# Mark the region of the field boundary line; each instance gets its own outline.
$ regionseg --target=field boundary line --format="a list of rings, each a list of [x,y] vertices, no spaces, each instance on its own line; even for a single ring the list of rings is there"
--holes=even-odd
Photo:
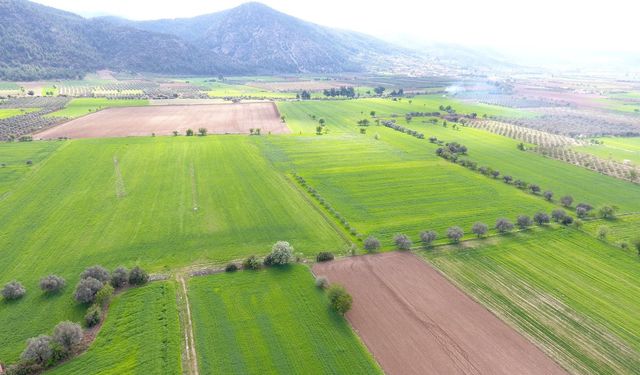
[[[186,283],[184,276],[179,273],[176,277],[180,286],[177,291],[177,296],[181,312],[180,314],[184,338],[183,359],[186,359],[186,367],[183,368],[183,373],[191,375],[199,375],[199,371],[195,343],[190,305]]]

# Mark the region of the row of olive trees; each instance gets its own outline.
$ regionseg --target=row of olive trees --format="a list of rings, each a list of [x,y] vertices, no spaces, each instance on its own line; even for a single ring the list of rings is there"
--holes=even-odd
[[[284,241],[277,241],[272,247],[271,251],[262,261],[257,256],[252,255],[243,260],[242,264],[242,268],[246,270],[258,270],[262,268],[262,266],[281,266],[286,265],[294,261],[295,259],[293,246],[288,242]],[[236,272],[240,267],[235,263],[229,263],[225,268],[225,272]]]

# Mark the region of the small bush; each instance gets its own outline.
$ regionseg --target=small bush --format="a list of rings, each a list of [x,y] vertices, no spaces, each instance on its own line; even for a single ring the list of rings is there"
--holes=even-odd
[[[75,323],[69,321],[65,321],[60,323],[55,327],[52,339],[56,342],[61,345],[64,350],[68,352],[81,342],[83,337],[83,332],[81,326]]]
[[[394,242],[399,250],[410,250],[412,245],[412,242],[408,236],[404,234],[399,234],[394,237]]]
[[[380,247],[381,246],[380,242],[376,237],[370,236],[364,240],[364,249],[369,252],[373,252],[377,251]]]
[[[132,285],[141,285],[146,284],[149,280],[149,275],[144,270],[137,266],[130,271],[129,278],[129,284]]]
[[[46,293],[57,293],[65,287],[66,283],[65,279],[59,276],[55,275],[50,275],[41,279],[39,285],[42,291]]]
[[[110,275],[108,271],[103,266],[96,265],[88,268],[81,274],[81,278],[84,279],[91,277],[99,281],[103,284],[110,280]]]
[[[258,258],[254,255],[247,257],[243,262],[243,268],[249,270],[257,270],[261,268],[261,264]]]
[[[98,304],[93,304],[87,311],[84,318],[86,323],[87,327],[92,327],[100,323],[101,319],[101,308]]]
[[[352,303],[352,298],[342,286],[336,284],[329,286],[327,294],[330,302],[330,306],[337,312],[343,315],[350,310]]]
[[[88,277],[80,280],[76,287],[76,289],[74,293],[74,297],[77,302],[85,304],[94,302],[97,292],[103,288],[104,284],[98,280],[92,277]]]
[[[123,267],[117,267],[112,273],[110,282],[112,286],[116,289],[123,287],[127,284],[129,277],[129,273],[127,269]]]
[[[238,270],[238,266],[234,263],[228,263],[225,268],[225,272],[234,272]]]
[[[5,300],[16,300],[22,297],[26,294],[26,289],[21,283],[16,281],[13,281],[6,284],[3,288],[1,294]]]
[[[316,259],[319,262],[331,261],[334,260],[334,256],[333,253],[329,252],[321,252],[317,254]]]
[[[329,285],[328,280],[327,278],[323,276],[320,276],[316,278],[315,283],[316,287],[320,288],[321,289],[326,289],[328,286]]]
[[[605,240],[609,232],[609,228],[606,226],[599,226],[597,230],[597,237],[601,240]]]
[[[105,284],[96,294],[95,299],[95,303],[103,307],[107,306],[111,300],[112,294],[113,296],[114,288],[109,284]]]

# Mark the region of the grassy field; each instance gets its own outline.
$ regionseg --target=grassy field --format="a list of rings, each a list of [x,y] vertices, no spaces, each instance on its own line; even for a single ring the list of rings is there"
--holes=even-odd
[[[636,239],[640,239],[640,215],[634,214],[636,215],[628,215],[620,216],[613,220],[599,220],[587,221],[583,227],[583,230],[596,237],[599,229],[602,225],[608,229],[608,233],[606,237],[606,241],[619,246],[623,242],[629,244]],[[635,249],[631,249],[632,252],[636,253]]]
[[[161,282],[128,291],[114,299],[110,308],[108,317],[95,341],[86,353],[47,373],[50,374],[76,374],[80,375],[97,374],[141,374],[178,374],[182,373],[181,356],[181,336],[176,301],[175,283],[169,282]]]
[[[71,296],[79,274],[86,267],[97,263],[112,268],[120,264],[128,266],[139,264],[152,271],[161,271],[198,263],[220,263],[254,254],[265,254],[276,240],[287,240],[301,253],[310,256],[322,250],[341,250],[346,246],[343,238],[309,204],[262,156],[253,138],[241,136],[209,137],[170,137],[80,140],[68,141],[42,165],[12,185],[9,193],[0,202],[0,247],[3,251],[3,269],[0,284],[16,279],[24,283],[28,291],[24,298],[13,303],[0,302],[0,321],[15,323],[0,326],[0,359],[14,360],[22,349],[25,339],[48,330],[61,320],[80,318],[84,310],[73,302]],[[63,294],[49,298],[42,297],[37,285],[38,279],[50,273],[62,274],[69,285]],[[47,143],[35,142],[26,144],[11,144],[10,147],[31,147]]]
[[[64,109],[48,114],[47,117],[61,117],[74,118],[82,116],[92,112],[111,107],[147,106],[149,101],[145,99],[137,99],[133,100],[121,99],[91,98],[77,98],[71,100]]]
[[[477,242],[477,248],[458,250],[438,250],[421,254],[469,293],[534,340],[564,366],[576,373],[637,373],[640,366],[640,318],[637,313],[640,308],[640,262],[637,257],[572,229],[548,229],[491,240]]]
[[[281,269],[272,269],[264,271],[250,271],[193,278],[189,284],[189,294],[193,315],[198,360],[201,373],[241,374],[270,374],[281,373],[318,374],[341,373],[364,374],[381,373],[343,317],[330,310],[324,293],[314,286],[314,280],[309,270],[304,266],[294,265]]]
[[[10,108],[12,109],[0,109],[0,119],[4,119],[12,117],[29,113],[34,112],[39,110],[39,108],[22,108],[16,109]]]
[[[60,142],[53,141],[49,142],[35,142],[13,143],[4,143],[0,144],[0,198],[10,189],[10,187],[23,177],[30,172],[40,168],[40,163],[60,147],[64,143]],[[28,165],[26,161],[31,161],[33,165]]]
[[[628,161],[635,165],[640,167],[640,137],[631,137],[627,138],[617,137],[602,137],[604,138],[597,138],[604,143],[600,145],[594,145],[575,147],[576,150],[582,152],[592,154],[604,159],[609,159],[619,162]]]

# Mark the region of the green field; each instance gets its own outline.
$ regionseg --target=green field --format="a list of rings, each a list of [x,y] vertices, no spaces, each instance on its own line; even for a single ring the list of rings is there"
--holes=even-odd
[[[583,230],[592,235],[597,236],[599,228],[603,226],[608,228],[608,233],[606,237],[606,241],[619,246],[623,241],[631,246],[631,242],[637,239],[640,239],[640,215],[636,214],[620,216],[613,220],[595,220],[585,222]],[[636,253],[636,249],[631,249],[632,252]]]
[[[193,278],[189,284],[189,296],[192,307],[198,360],[201,374],[242,374],[335,374],[339,373],[366,374],[380,373],[379,369],[351,329],[346,320],[328,308],[328,302],[322,291],[315,287],[312,275],[306,267],[294,264],[283,269],[272,269],[264,271],[248,271]]]
[[[47,142],[0,143],[0,197],[7,193],[11,186],[30,172],[40,169],[40,163],[60,147],[64,143],[55,141]],[[31,161],[33,165],[28,165],[26,161]]]
[[[73,302],[71,296],[79,274],[86,267],[97,263],[112,269],[121,264],[128,266],[139,264],[152,271],[161,271],[198,263],[218,264],[254,253],[264,255],[277,240],[287,240],[301,253],[310,256],[322,250],[341,250],[346,246],[343,237],[320,216],[297,190],[263,158],[254,138],[242,136],[206,137],[171,137],[77,140],[51,144],[64,144],[42,164],[10,187],[9,192],[0,202],[0,247],[3,251],[3,269],[0,284],[16,279],[24,283],[28,291],[24,298],[13,303],[0,302],[0,321],[15,323],[0,326],[0,359],[14,360],[22,349],[25,339],[48,330],[63,319],[79,320],[84,310]],[[62,295],[44,299],[37,287],[38,279],[51,272],[67,277],[68,287]],[[30,147],[51,143],[0,144],[0,151],[5,147]],[[26,319],[42,311],[48,311],[38,319]]]
[[[582,152],[591,154],[604,159],[617,161],[621,163],[627,161],[639,167],[640,167],[640,137],[631,137],[627,138],[617,137],[602,137],[604,138],[597,138],[604,143],[600,145],[594,145],[575,147],[576,150]]]
[[[440,250],[422,253],[428,260],[469,293],[534,340],[564,366],[576,373],[637,373],[640,366],[640,317],[637,313],[640,309],[640,262],[637,257],[572,229],[547,229],[487,241],[487,245],[465,250]]]
[[[142,106],[148,105],[148,100],[144,99],[136,99],[132,100],[124,99],[89,98],[77,98],[71,100],[64,109],[48,114],[47,117],[60,117],[75,118],[103,109],[113,107],[119,107]]]
[[[180,374],[182,370],[181,359],[181,336],[176,301],[175,283],[161,282],[128,291],[114,299],[110,307],[108,318],[96,339],[86,353],[52,370],[48,374],[76,374],[80,375],[97,374],[138,374],[142,375],[153,374]]]
[[[22,108],[16,109],[10,108],[12,109],[0,109],[0,120],[33,112],[40,110],[39,108]]]

